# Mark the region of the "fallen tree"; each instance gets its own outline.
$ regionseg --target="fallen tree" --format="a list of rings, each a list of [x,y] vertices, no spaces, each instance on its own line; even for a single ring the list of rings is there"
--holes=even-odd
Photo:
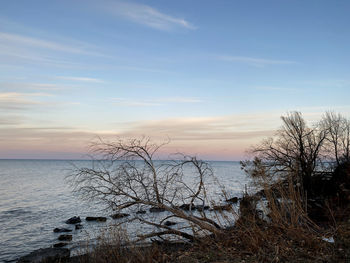
[[[156,227],[154,232],[139,235],[139,240],[155,237],[172,236],[183,238],[192,241],[203,235],[210,234],[219,234],[223,228],[213,220],[207,217],[205,208],[209,202],[206,190],[206,180],[214,175],[208,163],[201,161],[194,157],[178,154],[170,161],[155,161],[156,156],[163,144],[158,145],[153,143],[147,138],[142,139],[120,140],[113,142],[105,142],[101,140],[92,146],[92,152],[95,157],[92,168],[77,168],[70,177],[75,189],[86,198],[101,201],[119,213],[132,211],[134,216],[128,217],[126,222],[137,221]],[[158,222],[146,220],[139,212],[147,209],[153,209],[153,211],[167,211],[168,213],[160,218]],[[186,226],[179,228],[171,228],[165,221],[176,218],[186,222]],[[196,214],[192,212],[196,208],[200,208]],[[188,211],[182,210],[184,203]]]

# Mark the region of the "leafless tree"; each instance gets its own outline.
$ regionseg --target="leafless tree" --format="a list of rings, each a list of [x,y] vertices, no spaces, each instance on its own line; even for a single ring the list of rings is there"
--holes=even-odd
[[[323,129],[327,130],[328,134],[326,141],[326,145],[325,149],[327,153],[327,158],[335,162],[337,166],[343,162],[350,162],[350,120],[345,118],[341,114],[337,114],[333,112],[326,112],[323,117],[321,121],[321,125]]]
[[[317,167],[323,161],[320,154],[325,141],[327,137],[327,130],[323,129],[318,126],[310,127],[307,125],[300,112],[293,112],[285,116],[281,117],[283,124],[282,128],[277,132],[275,136],[264,140],[261,145],[254,147],[250,152],[255,158],[253,162],[250,161],[242,162],[242,167],[253,177],[261,174],[280,177],[292,175],[296,175],[295,181],[300,184],[306,189],[310,187],[311,177]]]
[[[120,140],[113,142],[106,142],[100,141],[92,146],[93,153],[101,160],[94,162],[93,168],[78,168],[71,177],[76,189],[86,197],[101,200],[118,212],[127,211],[133,211],[133,217],[128,218],[128,222],[136,220],[156,227],[156,231],[138,236],[142,239],[169,235],[194,240],[201,234],[211,233],[216,234],[223,230],[214,220],[208,218],[204,209],[209,202],[206,192],[206,178],[213,176],[210,166],[205,162],[201,161],[194,157],[179,155],[173,161],[155,161],[158,151],[164,144],[159,145],[152,143],[147,137],[142,139]],[[163,217],[157,222],[147,220],[136,212],[150,208],[167,211]],[[187,222],[186,226],[182,228],[169,227],[164,222],[171,218],[176,218]],[[189,207],[188,211],[181,210],[180,205],[185,203]],[[196,207],[203,207],[196,213],[190,212]]]
[[[282,117],[283,125],[274,136],[264,140],[260,145],[254,147],[250,152],[254,158],[253,161],[248,161],[242,162],[242,168],[251,176],[257,178],[261,176],[267,176],[277,178],[294,176],[293,181],[300,184],[304,191],[312,190],[311,184],[312,178],[316,172],[321,172],[325,174],[333,171],[335,167],[344,162],[350,162],[350,120],[341,115],[330,112],[326,112],[323,116],[320,122],[311,127],[307,125],[300,112],[292,112],[286,116]]]

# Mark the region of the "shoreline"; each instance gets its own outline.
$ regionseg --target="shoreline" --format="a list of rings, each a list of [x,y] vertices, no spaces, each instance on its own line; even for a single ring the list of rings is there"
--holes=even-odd
[[[145,254],[160,253],[166,257],[178,259],[183,257],[183,254],[189,255],[186,259],[177,261],[164,261],[167,262],[178,262],[185,263],[190,262],[188,257],[196,257],[203,261],[194,261],[197,262],[218,262],[215,260],[220,258],[231,260],[228,262],[260,262],[261,257],[251,252],[245,252],[239,248],[244,245],[240,239],[242,235],[246,235],[247,228],[254,228],[260,224],[266,234],[271,235],[271,231],[275,232],[274,227],[256,217],[256,211],[251,210],[250,203],[265,197],[262,197],[269,193],[265,191],[259,191],[252,195],[244,196],[241,202],[242,207],[240,216],[237,220],[235,225],[224,229],[223,235],[215,237],[211,235],[202,237],[200,243],[176,242],[178,243],[166,242],[146,242],[135,246],[108,245],[106,244],[101,247],[97,246],[92,248],[91,252],[87,252],[80,255],[75,255],[59,259],[55,258],[47,259],[46,263],[66,262],[67,263],[91,263],[100,261],[95,261],[101,253],[109,253],[113,250],[124,251],[120,252],[122,257],[133,255]],[[341,262],[343,258],[350,259],[350,215],[346,219],[338,221],[339,226],[349,230],[348,232],[334,232],[331,237],[316,238],[317,242],[321,242],[321,258],[330,260],[326,262]],[[317,249],[316,245],[313,247],[304,248],[305,244],[293,241],[293,245],[288,250],[294,253],[287,255],[288,261],[282,260],[277,262],[301,262],[297,260],[303,259],[303,262],[320,262],[309,255],[310,251]],[[222,247],[228,238],[231,242],[236,245],[225,248],[228,252],[218,252],[215,248],[219,243]],[[267,262],[276,262],[276,255],[271,255],[264,259]],[[286,237],[281,236],[282,233],[275,233],[277,239]],[[251,223],[252,215],[257,221],[252,226]],[[324,233],[330,232],[331,228],[323,229]],[[273,186],[269,190],[276,192]],[[204,261],[203,257],[209,257]],[[66,251],[63,247],[61,251]],[[258,236],[259,232],[254,233]],[[246,207],[248,211],[244,212]],[[350,209],[349,205],[346,209]]]

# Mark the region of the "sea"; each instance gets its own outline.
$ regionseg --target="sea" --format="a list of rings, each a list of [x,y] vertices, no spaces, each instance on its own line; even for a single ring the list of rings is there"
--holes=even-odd
[[[68,247],[73,251],[78,251],[82,244],[91,240],[96,240],[104,228],[110,228],[116,222],[108,216],[112,213],[99,203],[84,200],[74,189],[67,179],[77,167],[91,167],[92,162],[88,160],[0,160],[0,262],[15,262],[19,258],[37,249],[49,247],[58,242],[58,233],[52,232],[55,227],[72,229],[73,240]],[[217,181],[209,182],[208,188],[211,189],[212,194],[216,195],[217,202],[224,202],[225,198],[222,194],[223,187],[228,196],[242,196],[246,186],[250,182],[240,167],[239,162],[221,161],[209,161]],[[81,216],[83,228],[76,231],[73,226],[65,224],[65,221],[74,216]],[[127,225],[127,230],[132,234],[148,231],[146,226],[138,226],[136,222]],[[84,219],[88,216],[104,216],[109,218],[106,222],[88,222]],[[154,215],[146,214],[150,217]]]

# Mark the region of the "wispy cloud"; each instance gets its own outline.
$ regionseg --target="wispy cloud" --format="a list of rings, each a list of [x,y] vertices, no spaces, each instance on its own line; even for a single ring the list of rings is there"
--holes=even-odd
[[[239,56],[218,56],[217,59],[224,61],[242,63],[258,67],[262,67],[270,65],[286,65],[293,64],[297,63],[295,61],[285,60],[267,59],[251,57]]]
[[[0,125],[3,126],[17,125],[21,124],[23,118],[19,116],[13,115],[3,115],[5,116],[0,116]]]
[[[8,67],[14,65],[18,68],[22,68],[27,69],[27,63],[39,63],[40,65],[60,67],[69,68],[75,68],[77,67],[82,68],[86,68],[86,65],[60,58],[50,55],[46,55],[42,54],[39,50],[24,50],[21,48],[16,47],[12,47],[8,49],[4,48],[0,44],[0,56],[2,60],[0,61],[0,65]]]
[[[123,98],[113,98],[113,104],[117,106],[121,106],[134,107],[132,106],[141,107],[157,106],[161,106],[162,104],[158,102],[153,101],[141,100],[135,100]]]
[[[157,106],[161,106],[166,104],[175,103],[197,103],[204,102],[201,100],[196,98],[178,97],[173,97],[169,98],[161,98],[155,99],[139,100],[123,98],[113,98],[113,103],[114,105],[123,106],[137,106],[142,107]]]
[[[71,86],[62,85],[50,83],[44,83],[24,82],[0,82],[0,86],[5,90],[12,90],[10,91],[17,90],[33,90],[44,91],[48,90],[50,91],[61,90],[71,88],[73,87]]]
[[[104,130],[89,130],[76,127],[66,127],[28,126],[24,125],[16,126],[0,127],[0,142],[3,146],[0,150],[0,157],[4,156],[8,157],[12,148],[17,150],[13,154],[18,157],[22,153],[40,153],[40,156],[57,156],[57,152],[66,152],[68,157],[74,151],[87,152],[87,147],[97,135],[101,136],[104,140],[115,140],[116,136],[124,138],[135,138],[143,135],[151,136],[152,140],[160,142],[169,137],[172,143],[164,148],[162,153],[165,158],[169,153],[182,152],[189,154],[198,154],[210,159],[239,159],[242,155],[244,151],[251,143],[260,139],[265,136],[272,134],[275,127],[275,121],[280,119],[261,114],[259,115],[248,115],[205,117],[198,117],[176,118],[144,121],[140,122],[118,123],[116,129]],[[270,122],[272,118],[274,122]]]
[[[127,123],[123,132],[118,135],[122,137],[132,138],[139,137],[143,135],[149,136],[156,141],[161,141],[167,138],[171,138],[171,144],[164,149],[164,153],[183,152],[187,154],[199,154],[201,158],[228,160],[226,159],[240,159],[251,145],[257,143],[263,138],[272,135],[279,124],[279,117],[272,114],[268,116],[261,114],[255,115],[239,115],[231,116],[174,118],[169,119],[153,120],[131,123]]]
[[[113,3],[109,3],[104,6],[105,11],[109,12],[114,15],[142,25],[161,30],[170,30],[177,27],[180,27],[193,30],[197,28],[185,19],[176,17],[163,13],[155,8],[147,5],[127,2],[122,1],[118,1]]]
[[[0,121],[4,125],[0,127],[0,157],[15,158],[21,157],[34,158],[32,156],[58,158],[70,158],[67,156],[80,156],[87,151],[87,147],[98,134],[105,140],[115,140],[117,135],[123,138],[135,138],[143,135],[150,136],[154,141],[163,142],[165,138],[171,138],[171,143],[164,148],[162,153],[165,158],[169,153],[182,152],[189,154],[195,154],[202,158],[224,160],[238,160],[244,158],[244,153],[252,144],[256,144],[263,138],[272,135],[281,124],[280,117],[281,110],[274,112],[263,112],[255,114],[241,114],[224,116],[173,118],[122,123],[114,124],[115,129],[103,130],[92,130],[69,126],[57,126],[53,122],[53,126],[29,126],[24,123],[16,124],[22,120],[13,119],[9,116],[4,116]],[[314,110],[311,117],[311,112],[304,116],[311,119],[320,118],[321,114],[316,115]]]
[[[138,122],[133,124],[129,124],[129,130],[125,132],[125,135],[132,136],[138,136],[144,134],[150,134],[154,136],[164,137],[168,136],[174,140],[187,141],[199,141],[214,140],[218,141],[233,140],[242,140],[254,138],[272,134],[272,128],[276,128],[276,122],[280,121],[278,117],[273,121],[271,117],[267,118],[266,116],[259,114],[255,115],[243,115],[229,116],[186,118],[176,118],[159,120]],[[260,126],[260,124],[266,124],[264,125]]]
[[[173,97],[169,98],[162,98],[158,100],[166,102],[181,103],[200,103],[204,101],[201,100],[196,98],[184,97]]]
[[[9,44],[19,46],[25,46],[48,49],[58,51],[60,51],[72,53],[83,53],[87,52],[82,49],[75,47],[62,44],[54,42],[36,38],[20,35],[16,34],[12,34],[4,32],[0,32],[0,43],[3,44]]]
[[[350,80],[348,79],[321,79],[323,80],[306,81],[302,84],[305,84],[309,86],[315,86],[325,88],[349,88],[350,86]]]
[[[61,158],[69,158],[73,155],[75,159],[83,157],[83,152],[87,153],[87,145],[92,139],[94,135],[91,133],[74,129],[63,129],[58,127],[53,129],[47,128],[33,127],[29,128],[23,127],[17,127],[13,128],[9,127],[0,127],[0,142],[1,146],[0,153],[0,158]]]
[[[21,110],[26,109],[31,106],[40,105],[44,104],[36,98],[45,96],[51,96],[50,94],[42,93],[27,93],[7,92],[3,92],[1,93],[0,94],[0,109],[3,110]]]
[[[264,112],[253,114],[241,114],[220,116],[173,118],[132,122],[118,123],[108,129],[102,130],[87,129],[82,127],[58,126],[53,123],[53,126],[29,126],[24,124],[18,125],[6,116],[0,122],[8,124],[0,127],[0,142],[2,146],[0,150],[0,156],[8,156],[12,149],[16,149],[17,153],[14,153],[14,157],[24,152],[42,154],[39,156],[51,156],[56,157],[58,152],[65,152],[67,157],[75,151],[87,153],[87,146],[98,135],[105,140],[115,140],[117,136],[124,138],[137,138],[144,135],[149,136],[155,141],[162,142],[167,138],[171,138],[171,144],[166,146],[162,153],[165,158],[170,153],[181,152],[198,155],[202,158],[228,160],[245,158],[243,153],[253,144],[259,143],[262,139],[272,135],[281,124],[280,115],[281,111],[274,112]],[[319,118],[322,114],[313,111],[304,115],[308,119]]]
[[[67,80],[79,82],[84,82],[99,83],[103,83],[106,82],[100,79],[88,77],[79,77],[63,76],[57,76],[56,78],[64,80]]]
[[[273,86],[259,86],[255,87],[257,90],[270,91],[276,91],[287,92],[285,91],[290,92],[300,92],[301,90],[302,89],[292,88],[279,87]]]
[[[153,68],[147,65],[141,66],[133,66],[133,64],[138,64],[137,61],[129,61],[129,57],[125,57],[125,61],[115,64],[117,58],[110,54],[111,50],[107,53],[106,49],[102,49],[91,44],[72,39],[68,39],[61,37],[63,40],[58,42],[49,40],[44,37],[33,37],[25,35],[14,34],[0,31],[0,65],[5,67],[14,66],[17,68],[27,69],[29,64],[44,66],[74,69],[102,70],[100,69],[113,70],[142,71],[156,73],[167,73],[172,72],[158,68]],[[102,83],[104,81],[96,78],[75,76],[59,76],[73,81],[96,82]],[[94,60],[95,57],[103,58],[103,60]],[[86,61],[93,59],[93,63],[86,63]]]
[[[19,66],[23,65],[23,62],[28,63],[38,63],[52,66],[67,67],[76,67],[85,68],[87,67],[86,63],[82,63],[78,60],[76,58],[83,55],[85,56],[100,57],[108,57],[98,50],[95,46],[88,43],[62,37],[61,36],[60,41],[53,40],[47,37],[35,37],[27,35],[4,32],[0,32],[0,64],[8,66],[9,65],[14,65]]]

